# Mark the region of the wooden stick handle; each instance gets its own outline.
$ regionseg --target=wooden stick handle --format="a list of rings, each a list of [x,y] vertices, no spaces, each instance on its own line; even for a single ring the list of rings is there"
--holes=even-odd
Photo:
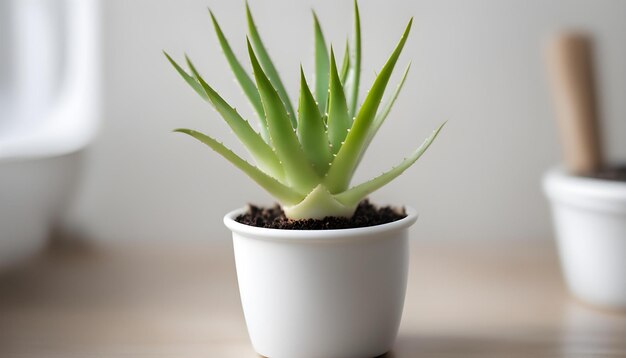
[[[551,41],[548,50],[548,62],[552,80],[553,95],[555,100],[558,125],[566,168],[572,173],[582,175],[593,173],[602,167],[602,152],[600,140],[599,123],[593,76],[592,47],[591,40],[583,34],[567,33],[558,36]]]

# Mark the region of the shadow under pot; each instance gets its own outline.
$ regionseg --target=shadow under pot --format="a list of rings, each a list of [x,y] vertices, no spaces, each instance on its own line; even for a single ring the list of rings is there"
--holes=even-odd
[[[569,289],[576,297],[585,302],[604,308],[626,310],[626,180],[615,170],[610,173],[598,173],[598,177],[586,177],[571,175],[560,169],[553,169],[544,176],[543,184],[544,190],[551,203],[552,211],[562,269]]]

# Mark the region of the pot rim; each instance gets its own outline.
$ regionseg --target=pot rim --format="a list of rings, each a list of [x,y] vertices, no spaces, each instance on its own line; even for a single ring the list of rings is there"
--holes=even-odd
[[[578,176],[567,173],[565,169],[561,167],[557,167],[550,170],[544,175],[543,182],[543,187],[546,194],[553,199],[566,199],[572,196],[590,198],[601,200],[617,202],[626,202],[626,182]]]
[[[243,224],[235,221],[235,217],[244,212],[246,208],[240,208],[227,213],[224,217],[223,221],[226,227],[238,234],[264,239],[285,240],[335,240],[338,238],[362,238],[366,236],[375,236],[379,234],[408,228],[417,221],[418,215],[416,210],[411,207],[405,206],[407,216],[399,220],[384,224],[366,227],[342,229],[318,230],[291,230],[285,229],[263,228]]]

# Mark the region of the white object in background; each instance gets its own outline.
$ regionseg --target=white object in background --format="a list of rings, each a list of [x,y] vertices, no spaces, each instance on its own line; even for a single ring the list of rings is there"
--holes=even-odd
[[[371,227],[336,230],[284,230],[259,228],[238,223],[234,219],[245,210],[239,209],[224,216],[224,224],[232,230],[237,274],[242,304],[250,338],[255,349],[261,355],[274,358],[373,357],[386,353],[393,345],[401,319],[407,282],[409,256],[408,245],[408,228],[418,219],[415,210],[407,209],[408,217],[391,223]]]
[[[558,168],[547,173],[544,178],[544,189],[551,202],[562,267],[568,285],[572,293],[583,301],[608,308],[626,309],[626,183],[597,179],[571,176]]]
[[[0,56],[10,59],[11,75],[3,85],[1,95],[9,97],[1,111],[0,126],[0,267],[30,255],[43,245],[51,224],[62,212],[75,186],[79,175],[81,151],[95,136],[98,119],[99,63],[98,0],[20,0],[10,2],[9,10],[2,13],[3,20],[12,25],[7,37],[11,37],[9,48],[0,48]]]

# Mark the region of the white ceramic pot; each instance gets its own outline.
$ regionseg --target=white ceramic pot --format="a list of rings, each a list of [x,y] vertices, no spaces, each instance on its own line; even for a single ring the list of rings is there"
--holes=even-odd
[[[52,225],[58,221],[69,203],[79,180],[82,167],[82,151],[44,158],[21,160],[6,160],[0,156],[0,270],[24,259],[36,252],[44,245]]]
[[[551,202],[562,267],[567,283],[572,293],[583,301],[607,308],[626,309],[626,183],[598,179],[577,177],[566,174],[563,170],[556,169],[547,173],[544,178],[544,189]]]
[[[408,217],[391,223],[372,227],[336,230],[287,230],[259,228],[238,223],[234,220],[244,209],[233,211],[225,216],[224,223],[232,231],[237,274],[243,309],[250,337],[255,351],[264,356],[274,358],[303,358],[376,357],[390,350],[396,337],[402,314],[407,281],[409,255],[408,244],[408,228],[418,219],[415,210],[407,208]]]

